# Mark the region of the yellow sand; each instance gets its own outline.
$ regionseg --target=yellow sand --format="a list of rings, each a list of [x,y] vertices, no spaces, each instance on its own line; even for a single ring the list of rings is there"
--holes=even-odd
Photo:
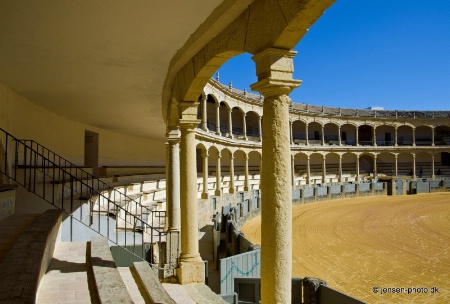
[[[369,303],[450,303],[450,192],[445,193],[423,194],[404,196],[382,196],[346,199],[307,204],[293,207],[293,276],[301,277],[310,276],[321,278],[330,286]],[[260,224],[262,219],[258,217],[248,222],[243,228],[243,232],[252,242],[260,244],[261,236]],[[407,293],[407,289],[412,287],[429,289],[427,293]],[[398,293],[388,292],[381,294],[384,288],[405,288],[404,292]],[[432,293],[432,287],[437,287],[439,292]],[[373,292],[374,286],[378,286],[378,293]]]

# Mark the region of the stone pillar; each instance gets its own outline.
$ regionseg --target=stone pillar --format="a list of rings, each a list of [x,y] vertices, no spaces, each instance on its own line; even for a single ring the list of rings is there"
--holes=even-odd
[[[432,173],[431,177],[434,181],[435,177],[435,156],[436,155],[432,154],[432,163],[431,161],[432,169]]]
[[[261,124],[262,116],[259,116],[258,123],[259,137],[259,141],[262,141],[262,126]]]
[[[323,175],[323,183],[326,183],[326,157],[327,156],[323,155],[323,161],[322,165]]]
[[[431,127],[432,139],[432,146],[435,146],[435,127]]]
[[[394,145],[397,146],[398,146],[398,128],[399,127],[395,126],[394,133]]]
[[[344,182],[342,180],[342,155],[339,155],[339,181],[340,183]]]
[[[355,137],[356,146],[359,146],[359,128],[358,126],[354,127],[356,128]]]
[[[249,158],[248,154],[245,154],[245,174],[244,187],[244,191],[248,191],[249,189],[249,166],[248,164]]]
[[[311,277],[305,277],[303,280],[303,293],[304,303],[307,304],[319,304],[320,302],[319,289],[321,285],[327,286],[326,282],[320,279]]]
[[[416,146],[416,141],[415,132],[415,128],[412,129],[412,135],[413,133],[412,138],[412,145],[415,146]]]
[[[221,196],[221,153],[219,152],[218,154],[216,168],[216,183],[215,196]]]
[[[209,197],[208,188],[208,160],[209,152],[206,150],[204,150],[202,155],[203,157],[203,189],[202,196],[201,194],[202,199],[206,199]]]
[[[216,133],[217,135],[221,135],[220,126],[220,104],[219,101],[216,105]]]
[[[247,140],[248,138],[247,139],[246,126],[246,113],[243,113],[243,131],[244,139]]]
[[[310,157],[311,156],[307,155],[307,184],[310,185],[311,176],[310,175]]]
[[[291,121],[289,122],[290,130],[290,144],[292,145],[294,143],[293,134],[293,122]]]
[[[305,142],[306,145],[309,145],[309,136],[308,131],[309,133],[308,123],[305,123],[306,127],[305,128],[306,133],[305,136],[306,141]]]
[[[166,135],[167,140],[166,145],[167,152],[166,173],[166,178],[167,184],[166,191],[166,195],[168,219],[168,224],[167,229],[171,231],[179,231],[181,218],[180,211],[180,132],[178,128],[171,128]]]
[[[374,164],[373,169],[374,177],[376,180],[377,176],[377,156],[375,153],[374,158]]]
[[[203,93],[201,97],[202,103],[202,130],[207,131],[208,131],[207,122],[207,98]]]
[[[417,155],[413,154],[413,175],[412,177],[415,181],[416,177],[416,156]]]
[[[358,182],[359,184],[360,180],[360,159],[359,155],[357,155],[356,168],[356,182]]]
[[[228,115],[229,114],[228,118],[229,128],[229,137],[232,138],[233,138],[232,127],[232,109],[229,109]]]
[[[373,126],[373,146],[377,146],[377,142],[376,131],[376,126]]]
[[[339,146],[342,146],[341,130],[341,126],[338,126],[338,142]]]
[[[180,127],[181,131],[180,152],[180,190],[181,212],[181,251],[179,267],[177,270],[177,275],[180,283],[185,284],[197,282],[204,283],[205,277],[204,268],[204,264],[199,253],[198,232],[198,223],[197,179],[196,160],[195,129],[200,121],[196,119],[198,102],[182,102],[179,104],[180,112]]]
[[[396,153],[395,158],[395,171],[394,173],[397,178],[398,174],[398,156]]]
[[[291,171],[292,175],[291,173],[292,183],[293,188],[295,191],[295,156],[293,155],[291,155]]]
[[[322,135],[322,146],[326,145],[325,144],[325,137],[324,130],[324,126],[323,124],[321,129]]]
[[[232,154],[230,157],[230,182],[229,193],[235,193],[234,182],[234,157]]]
[[[262,145],[262,152],[263,156],[261,182],[262,207],[261,216],[265,225],[262,225],[261,262],[262,266],[261,273],[261,295],[262,303],[291,303],[292,257],[292,186],[288,179],[291,174],[289,130],[289,113],[290,99],[288,95],[293,89],[299,86],[301,81],[292,80],[293,64],[293,58],[296,52],[271,48],[263,51],[252,58],[255,62],[258,82],[250,86],[252,90],[260,92],[264,97],[263,113],[264,119],[264,131]]]

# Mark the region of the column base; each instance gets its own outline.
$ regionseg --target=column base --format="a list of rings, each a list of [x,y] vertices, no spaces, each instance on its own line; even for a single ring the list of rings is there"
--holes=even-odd
[[[229,190],[230,195],[231,194],[235,192],[234,187],[230,187]]]
[[[209,197],[209,193],[203,192],[202,191],[201,198],[204,199],[208,199]]]
[[[203,261],[194,262],[180,262],[180,265],[178,269],[177,267],[177,276],[180,283],[180,284],[199,283],[205,283],[205,265]]]
[[[244,191],[249,191],[249,187],[248,186],[244,186]]]
[[[215,190],[215,196],[221,196],[221,191],[219,190]]]

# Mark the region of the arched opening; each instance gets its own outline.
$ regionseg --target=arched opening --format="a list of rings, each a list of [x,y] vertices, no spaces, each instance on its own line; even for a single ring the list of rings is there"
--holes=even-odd
[[[415,142],[417,146],[431,146],[432,144],[432,128],[428,126],[420,126],[415,128]]]
[[[395,142],[394,138],[395,134],[395,129],[393,126],[385,125],[381,125],[383,126],[378,126],[376,129],[376,133],[377,139],[376,137],[377,146],[394,146]]]
[[[339,145],[339,130],[337,125],[333,123],[328,123],[324,125],[324,134],[325,143],[331,145]]]
[[[232,127],[233,137],[240,139],[244,138],[243,137],[244,132],[243,131],[243,113],[241,109],[237,107],[234,107],[232,110]]]
[[[450,145],[450,127],[448,126],[440,125],[442,126],[437,126],[435,129],[435,145]]]
[[[398,156],[398,176],[406,176],[411,177],[414,175],[413,168],[413,157],[411,153],[405,152],[400,152]]]
[[[325,182],[328,183],[334,183],[339,182],[339,178],[340,174],[339,167],[340,158],[339,154],[335,153],[329,153],[327,154],[326,155],[326,178]]]
[[[306,125],[303,121],[299,120],[295,120],[292,125],[292,131],[293,143],[296,144],[300,144],[305,145],[306,143]]]
[[[383,152],[377,155],[377,170],[378,176],[395,176],[395,155],[391,153],[387,152]]]
[[[342,172],[343,176],[342,177],[342,182],[355,182],[356,180],[356,169],[357,171],[356,164],[357,162],[356,155],[350,152],[349,152],[342,154]]]
[[[308,137],[308,141],[310,145],[321,145],[322,143],[322,125],[317,122],[313,122],[308,125],[308,133],[309,133]]]
[[[259,189],[260,185],[261,167],[261,154],[257,151],[252,151],[248,154],[249,160],[249,189]]]
[[[296,153],[294,159],[294,181],[295,185],[304,185],[309,184],[308,177],[308,172],[307,155],[303,153]]]
[[[250,111],[246,113],[246,130],[247,138],[250,140],[255,141],[259,141],[260,136],[259,127],[259,116],[256,112]]]
[[[216,132],[217,116],[217,109],[216,109],[218,102],[214,95],[208,94],[206,98],[207,116],[207,129],[211,132]]]
[[[228,107],[224,101],[220,102],[219,114],[220,120],[220,131],[221,135],[225,136],[229,135],[229,125],[228,120],[229,118]]]
[[[358,144],[362,146],[369,146],[373,145],[373,127],[369,125],[362,125],[358,127]]]
[[[374,157],[372,154],[366,153],[364,153],[360,155],[359,167],[360,171],[360,175],[363,176],[367,177],[374,173]]]
[[[324,183],[323,174],[323,155],[319,153],[312,153],[310,156],[310,165],[311,183],[314,184],[319,184]]]
[[[413,134],[412,127],[410,126],[404,125],[399,127],[398,128],[397,134],[398,138],[398,145],[401,146],[412,146],[413,142],[412,132]]]
[[[245,191],[244,187],[245,185],[245,159],[246,155],[244,151],[240,150],[236,150],[234,154],[234,164],[235,168],[234,169],[235,179],[234,184],[236,191],[237,192],[241,191]]]
[[[349,124],[345,124],[341,126],[341,143],[344,145],[349,145],[353,146],[356,145],[356,127],[353,125]]]

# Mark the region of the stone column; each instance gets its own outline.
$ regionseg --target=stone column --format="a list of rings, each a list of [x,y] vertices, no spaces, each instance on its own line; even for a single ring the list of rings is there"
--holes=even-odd
[[[221,196],[221,153],[219,152],[218,154],[216,168],[216,183],[215,196]]]
[[[247,140],[246,125],[246,113],[243,113],[243,131],[244,139]]]
[[[229,193],[235,193],[234,182],[234,157],[232,154],[230,157],[230,182]]]
[[[358,182],[359,184],[360,180],[360,159],[359,155],[357,155],[356,166],[356,182]]]
[[[323,124],[321,129],[322,135],[322,146],[326,145],[325,144],[325,137],[324,130],[324,126]]]
[[[310,185],[311,176],[310,173],[310,157],[311,156],[307,155],[307,184]]]
[[[359,128],[360,127],[356,126],[355,138],[356,146],[359,146]]]
[[[248,191],[249,189],[249,166],[248,164],[249,158],[248,154],[245,154],[245,174],[244,187],[244,191]]]
[[[294,143],[293,138],[293,122],[291,121],[289,122],[290,130],[290,144],[292,145]]]
[[[295,190],[295,156],[293,155],[291,155],[291,172],[292,172],[291,176],[293,189]]]
[[[394,133],[394,145],[397,146],[398,146],[398,128],[399,127],[395,126]]]
[[[374,164],[373,168],[374,178],[377,178],[377,156],[375,153],[374,158]]]
[[[306,138],[305,143],[307,145],[309,145],[309,136],[308,132],[309,132],[308,124],[306,122],[305,124],[306,126],[305,131],[306,129],[305,140]]]
[[[252,90],[260,92],[264,97],[263,113],[264,119],[263,125],[264,131],[262,145],[263,165],[261,178],[262,212],[262,224],[261,262],[262,266],[261,273],[261,295],[262,303],[291,303],[292,255],[292,188],[289,178],[291,174],[289,130],[289,113],[290,99],[288,95],[293,89],[299,86],[301,81],[292,80],[293,64],[293,58],[296,52],[271,48],[263,51],[252,58],[255,62],[258,82],[250,86]]]
[[[432,146],[435,146],[435,127],[431,127],[432,139]]]
[[[398,156],[396,153],[395,158],[395,171],[394,173],[397,178],[398,174]]]
[[[417,155],[413,154],[413,175],[412,177],[415,181],[416,177],[416,156]]]
[[[342,146],[342,141],[341,136],[342,138],[341,133],[341,126],[338,126],[338,142],[339,146]]]
[[[432,164],[431,162],[432,168],[432,173],[431,177],[434,181],[435,177],[435,156],[436,155],[432,154]]]
[[[202,102],[202,130],[207,131],[208,131],[207,122],[207,98],[206,96],[202,94],[202,98],[201,96]]]
[[[167,152],[166,159],[167,157],[166,168],[166,178],[167,184],[166,191],[166,195],[168,219],[168,230],[173,231],[179,231],[181,218],[180,211],[180,132],[178,128],[175,127],[170,129],[166,135],[167,140],[166,145]]]
[[[415,146],[416,146],[415,130],[415,129],[414,127],[412,130],[412,145]]]
[[[229,137],[232,138],[233,138],[232,127],[232,109],[229,109],[229,116],[228,118],[229,122],[228,120],[229,126]]]
[[[326,157],[327,156],[323,155],[323,161],[322,165],[323,175],[323,183],[326,183]]]
[[[179,268],[177,270],[177,275],[181,284],[185,284],[197,282],[203,283],[205,278],[204,269],[204,263],[201,258],[199,253],[198,232],[198,212],[197,189],[196,151],[195,136],[195,129],[200,121],[196,119],[198,102],[182,102],[179,104],[181,137],[180,146],[180,190],[181,212],[181,251]]]
[[[340,183],[344,182],[342,180],[342,155],[339,155],[339,181]]]
[[[204,150],[202,154],[203,158],[203,189],[202,196],[201,194],[202,199],[206,199],[209,197],[208,188],[208,160],[209,152],[206,150]]]
[[[373,126],[373,146],[377,146],[377,142],[376,131],[376,126]]]
[[[220,126],[220,104],[219,101],[216,105],[216,133],[217,135],[221,135]]]
[[[262,126],[261,124],[262,116],[259,116],[258,123],[259,137],[259,141],[262,141]]]

